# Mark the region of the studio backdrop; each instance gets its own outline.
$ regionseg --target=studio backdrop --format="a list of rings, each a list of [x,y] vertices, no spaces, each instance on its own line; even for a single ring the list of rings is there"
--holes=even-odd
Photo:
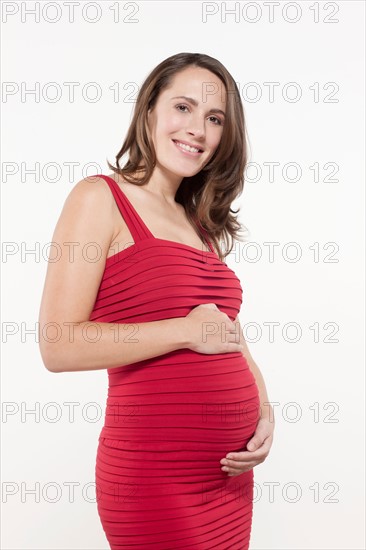
[[[38,343],[38,317],[53,233],[68,193],[87,175],[110,174],[106,159],[113,163],[126,135],[139,88],[151,69],[176,52],[204,52],[222,62],[234,77],[242,100],[247,124],[249,151],[243,194],[232,204],[248,232],[245,242],[236,242],[226,261],[239,277],[244,292],[240,320],[250,352],[263,373],[276,421],[273,446],[267,459],[254,469],[254,505],[251,550],[360,550],[366,546],[363,537],[364,499],[364,171],[364,3],[359,1],[302,2],[85,1],[75,2],[1,2],[2,57],[2,348],[2,548],[9,550],[105,550],[108,545],[97,514],[94,472],[98,435],[103,424],[107,391],[107,370],[52,373],[43,364]]]

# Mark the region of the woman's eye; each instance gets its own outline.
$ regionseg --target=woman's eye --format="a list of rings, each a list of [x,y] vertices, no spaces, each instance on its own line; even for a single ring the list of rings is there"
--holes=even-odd
[[[214,119],[216,125],[222,125],[222,123],[220,119],[214,116],[211,116],[208,118],[213,119]],[[187,112],[185,111],[181,111],[181,109],[179,108],[188,109],[188,107],[186,105],[182,104],[178,105],[175,107],[182,112]]]
[[[212,116],[210,118],[215,120],[217,121],[216,124],[220,125],[222,124],[221,120],[216,117]]]

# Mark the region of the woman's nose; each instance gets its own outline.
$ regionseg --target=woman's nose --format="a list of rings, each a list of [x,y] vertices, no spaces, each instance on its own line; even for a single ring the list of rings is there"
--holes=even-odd
[[[189,122],[187,129],[188,133],[189,133],[197,137],[204,137],[205,133],[205,121],[199,117],[192,117]]]
[[[205,131],[204,126],[198,126],[197,124],[195,125],[189,125],[187,131],[188,133],[197,138],[201,138],[205,136]]]

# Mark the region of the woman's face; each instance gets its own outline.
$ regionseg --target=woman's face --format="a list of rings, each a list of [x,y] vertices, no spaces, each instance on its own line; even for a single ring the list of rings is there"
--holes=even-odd
[[[221,140],[225,118],[226,98],[226,91],[223,83],[216,75],[205,69],[198,67],[189,67],[174,75],[171,87],[161,92],[153,109],[148,112],[148,121],[157,157],[157,168],[183,178],[195,175],[207,164],[215,152]],[[198,151],[187,148],[184,143],[199,149]]]

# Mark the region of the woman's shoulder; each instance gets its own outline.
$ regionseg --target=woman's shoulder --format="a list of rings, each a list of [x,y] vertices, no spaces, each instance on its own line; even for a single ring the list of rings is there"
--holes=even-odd
[[[99,176],[88,176],[78,181],[71,189],[65,200],[64,209],[69,213],[74,213],[79,220],[84,214],[90,219],[95,219],[107,221],[114,212],[114,198],[109,187],[104,179]]]
[[[91,175],[93,176],[88,176],[78,181],[71,190],[70,195],[79,196],[87,200],[93,201],[100,199],[106,198],[107,199],[111,197],[110,189],[105,179],[99,175]]]

